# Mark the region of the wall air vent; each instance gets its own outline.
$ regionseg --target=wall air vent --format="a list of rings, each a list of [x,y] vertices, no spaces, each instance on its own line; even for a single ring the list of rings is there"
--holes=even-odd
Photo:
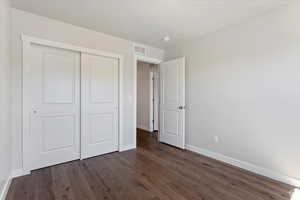
[[[135,46],[134,48],[136,56],[137,55],[147,56],[146,55],[146,48],[141,46]]]

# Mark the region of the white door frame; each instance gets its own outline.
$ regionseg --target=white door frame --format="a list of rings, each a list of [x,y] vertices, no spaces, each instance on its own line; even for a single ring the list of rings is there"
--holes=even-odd
[[[137,135],[137,131],[136,133],[137,125],[137,73],[138,61],[146,62],[148,63],[155,64],[159,64],[164,61],[162,60],[150,57],[140,55],[136,55],[134,52],[134,56],[133,73],[133,80],[134,90],[133,94],[134,114],[134,119],[133,124],[134,130],[134,136],[133,140],[134,142],[134,146],[136,149],[137,143],[136,139]]]
[[[153,84],[153,88],[154,86],[153,93],[154,91],[153,97],[154,101],[152,105],[153,105],[153,120],[154,118],[153,129],[155,131],[159,131],[159,113],[160,91],[159,85],[160,85],[159,71],[159,67],[157,67],[156,71],[153,72],[153,79],[154,77]]]
[[[149,95],[149,111],[150,109],[149,116],[149,131],[153,132],[154,130],[154,105],[153,107],[154,100],[153,102],[154,98],[154,79],[153,81],[154,77],[154,72],[151,71],[149,77],[149,81],[150,79],[149,84],[150,88]]]
[[[119,54],[111,53],[104,51],[86,48],[65,43],[61,42],[56,42],[38,38],[25,35],[22,34],[21,38],[23,43],[23,61],[22,65],[23,67],[23,75],[22,91],[23,95],[22,104],[22,119],[23,151],[23,174],[30,174],[31,168],[30,158],[31,154],[30,139],[30,116],[27,114],[31,112],[30,105],[30,99],[28,90],[30,89],[26,81],[30,79],[28,71],[29,67],[28,66],[30,62],[29,58],[31,46],[31,44],[36,44],[51,47],[74,51],[81,53],[85,53],[95,55],[111,57],[119,59],[119,120],[119,151],[126,150],[126,146],[123,146],[122,143],[124,135],[123,114],[123,105],[124,100],[123,87],[124,83],[123,74],[124,69],[123,68],[124,56]]]

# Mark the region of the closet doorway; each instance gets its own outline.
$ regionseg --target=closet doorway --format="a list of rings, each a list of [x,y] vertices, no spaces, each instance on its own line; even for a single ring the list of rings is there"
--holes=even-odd
[[[32,170],[50,166],[78,159],[83,159],[120,150],[119,143],[120,111],[120,73],[122,60],[121,56],[74,46],[25,36],[23,39],[23,163],[24,173],[28,173]]]

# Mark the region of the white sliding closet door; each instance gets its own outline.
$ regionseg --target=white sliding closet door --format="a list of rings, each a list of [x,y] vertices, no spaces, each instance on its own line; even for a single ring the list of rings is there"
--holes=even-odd
[[[119,81],[119,59],[110,57],[90,55],[88,54],[82,54],[81,61],[82,65],[81,100],[81,115],[82,153],[81,158],[86,158],[95,156],[116,151],[118,150],[118,123],[119,87],[118,89]]]
[[[36,169],[53,165],[81,158],[80,157],[80,79],[80,53],[71,51],[31,44],[26,53],[27,64],[24,69],[24,90],[25,96],[24,101],[25,111],[24,116],[29,117],[24,126],[28,128],[30,155],[29,153],[30,165],[30,170]]]

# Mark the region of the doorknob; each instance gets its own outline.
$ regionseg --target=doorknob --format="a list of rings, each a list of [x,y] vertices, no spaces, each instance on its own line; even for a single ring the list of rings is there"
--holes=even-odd
[[[179,106],[178,109],[183,110],[184,108],[184,106]]]
[[[34,109],[33,114],[37,114],[37,111],[35,110]]]

